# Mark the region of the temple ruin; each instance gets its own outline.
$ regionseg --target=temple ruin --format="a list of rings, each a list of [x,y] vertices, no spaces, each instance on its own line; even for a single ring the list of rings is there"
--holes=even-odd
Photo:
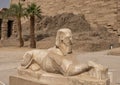
[[[80,1],[76,0],[24,0],[24,3],[23,0],[20,1],[26,5],[32,2],[34,2],[39,5],[41,6],[42,12],[43,15],[54,16],[58,14],[66,13],[83,14],[84,14],[87,20],[93,27],[97,25],[96,24],[102,25],[109,28],[113,28],[113,30],[117,30],[120,26],[119,27],[120,23],[120,1],[118,0],[78,0]],[[20,0],[12,0],[12,3],[16,3]]]
[[[15,34],[16,30],[14,29],[15,27],[14,26],[15,24],[13,19],[0,19],[0,38],[1,40],[5,40],[9,38],[13,35]]]
[[[91,27],[96,27],[97,25],[101,25],[107,28],[111,31],[114,32],[119,33],[120,29],[119,30],[120,26],[120,4],[119,0],[98,0],[100,1],[96,0],[79,0],[81,1],[75,0],[11,0],[11,5],[12,3],[16,3],[20,2],[24,4],[25,6],[30,3],[33,2],[34,2],[39,5],[41,5],[42,13],[42,15],[53,16],[58,15],[56,14],[69,13],[80,14],[84,14],[87,21],[90,23]],[[16,32],[16,31],[11,29],[14,29],[13,22],[14,24],[14,20],[12,20],[8,19],[7,21],[5,20],[0,19],[0,24],[1,38],[4,39],[8,38],[9,37],[13,34],[14,34],[13,32],[17,33]],[[5,29],[2,29],[3,28]]]

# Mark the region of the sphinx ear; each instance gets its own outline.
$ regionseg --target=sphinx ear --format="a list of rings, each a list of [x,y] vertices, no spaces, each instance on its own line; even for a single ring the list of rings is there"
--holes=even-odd
[[[73,39],[71,35],[70,40],[73,44]]]

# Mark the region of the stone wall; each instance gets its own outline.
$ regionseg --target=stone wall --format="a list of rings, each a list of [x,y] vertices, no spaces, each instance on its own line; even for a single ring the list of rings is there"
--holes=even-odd
[[[117,28],[120,28],[120,1],[118,1],[117,6],[118,7],[117,12],[118,16],[117,14],[117,21],[118,25],[117,23]],[[120,34],[120,29],[119,32]]]
[[[118,13],[117,15],[118,7],[118,3],[120,4],[119,0],[25,0],[24,4],[26,2],[28,5],[31,2],[35,2],[40,5],[41,5],[42,10],[43,14],[43,15],[47,15],[52,16],[66,12],[71,13],[71,12],[75,14],[85,14],[86,19],[90,22],[92,26],[96,25],[97,24],[101,24],[107,26],[112,26],[110,27],[115,28],[116,24],[118,24],[117,21]],[[14,2],[20,1],[18,0],[12,0],[12,4]]]

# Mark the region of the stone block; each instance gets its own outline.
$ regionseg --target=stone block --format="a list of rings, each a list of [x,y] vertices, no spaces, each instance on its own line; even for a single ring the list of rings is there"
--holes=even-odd
[[[18,76],[10,76],[9,79],[9,85],[46,85],[48,84],[43,84],[33,79],[29,78],[22,77]]]
[[[34,77],[22,76],[16,75],[18,76],[10,76],[9,80],[9,84],[12,85],[110,85],[109,83],[109,79],[99,80],[95,78],[85,75],[75,76],[69,77],[65,77],[59,74],[45,73],[43,73],[40,78]]]

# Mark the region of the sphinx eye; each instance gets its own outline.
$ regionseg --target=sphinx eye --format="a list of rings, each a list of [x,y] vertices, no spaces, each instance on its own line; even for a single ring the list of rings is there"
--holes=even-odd
[[[63,40],[60,41],[63,42]]]

